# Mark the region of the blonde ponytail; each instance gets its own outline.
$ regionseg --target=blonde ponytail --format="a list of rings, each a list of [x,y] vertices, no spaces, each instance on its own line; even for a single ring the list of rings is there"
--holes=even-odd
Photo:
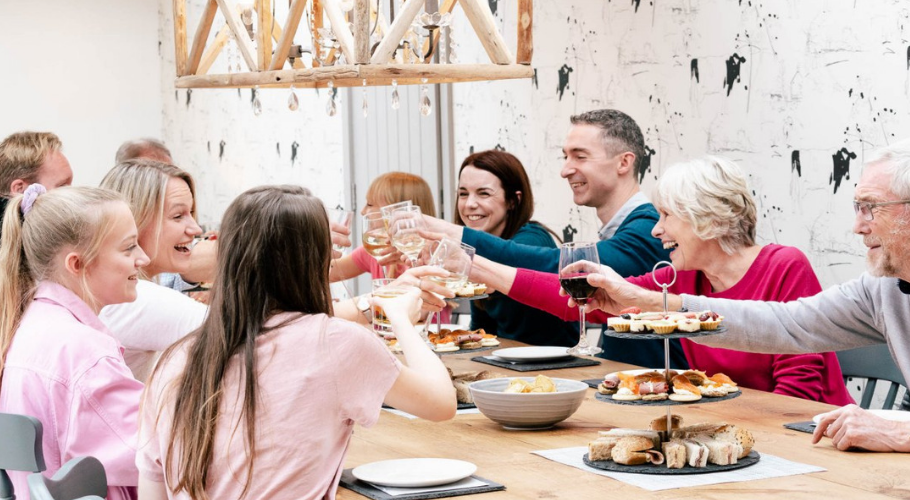
[[[27,304],[31,302],[35,283],[32,277],[25,257],[22,240],[22,228],[23,220],[20,214],[20,206],[23,196],[19,195],[9,201],[4,215],[2,227],[2,236],[0,240],[0,305],[0,364],[0,375],[5,367],[6,354]]]

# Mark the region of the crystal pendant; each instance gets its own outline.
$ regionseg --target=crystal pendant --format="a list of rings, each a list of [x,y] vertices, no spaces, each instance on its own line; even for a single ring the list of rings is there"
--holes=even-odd
[[[337,107],[335,99],[335,94],[334,83],[331,81],[328,82],[329,99],[326,106],[326,111],[329,116],[335,116],[337,113]]]
[[[288,107],[291,111],[296,111],[299,107],[299,101],[294,90],[295,90],[293,84],[290,88],[290,94],[287,101]]]
[[[397,111],[400,107],[400,98],[398,90],[398,85],[397,80],[393,79],[392,82],[392,86],[393,88],[391,98],[391,108]]]
[[[259,116],[262,112],[262,106],[261,102],[259,98],[259,87],[255,86],[253,90],[253,94],[252,105],[254,115]]]
[[[423,116],[429,116],[432,112],[432,104],[428,95],[428,90],[426,86],[422,84],[421,88],[420,111]],[[422,83],[426,84],[427,80],[428,79],[424,78]]]
[[[364,87],[362,91],[362,111],[365,119],[368,115],[368,104],[366,88],[366,79],[363,79],[363,85]]]

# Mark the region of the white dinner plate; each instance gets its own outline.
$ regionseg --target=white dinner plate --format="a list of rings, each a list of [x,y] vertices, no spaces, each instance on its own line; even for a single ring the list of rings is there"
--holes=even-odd
[[[560,359],[572,356],[566,352],[568,348],[559,346],[530,346],[528,347],[519,347],[500,349],[492,352],[491,354],[507,361],[519,363],[526,362],[536,362]]]
[[[867,410],[867,411],[877,416],[888,420],[905,422],[903,421],[910,421],[910,411],[875,409]],[[812,420],[817,425],[820,421],[823,414],[819,414],[814,416]]]
[[[352,473],[357,479],[374,484],[395,487],[423,487],[447,484],[455,482],[472,475],[477,469],[476,465],[469,462],[451,459],[433,458],[413,458],[381,461],[362,465],[353,469]]]

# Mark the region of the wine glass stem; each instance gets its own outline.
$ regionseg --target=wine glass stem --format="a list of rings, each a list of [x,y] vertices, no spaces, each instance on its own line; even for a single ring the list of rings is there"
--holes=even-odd
[[[583,304],[579,304],[579,314],[580,318],[579,331],[580,337],[578,346],[582,349],[587,349],[588,345],[586,331],[585,311],[585,307]]]

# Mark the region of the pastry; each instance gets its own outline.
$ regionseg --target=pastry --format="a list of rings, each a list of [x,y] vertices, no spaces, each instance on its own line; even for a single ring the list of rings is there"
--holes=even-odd
[[[672,379],[673,393],[669,397],[670,400],[681,402],[689,402],[696,401],[701,399],[701,394],[697,387],[696,387],[689,382],[689,379],[682,375],[678,375]]]

